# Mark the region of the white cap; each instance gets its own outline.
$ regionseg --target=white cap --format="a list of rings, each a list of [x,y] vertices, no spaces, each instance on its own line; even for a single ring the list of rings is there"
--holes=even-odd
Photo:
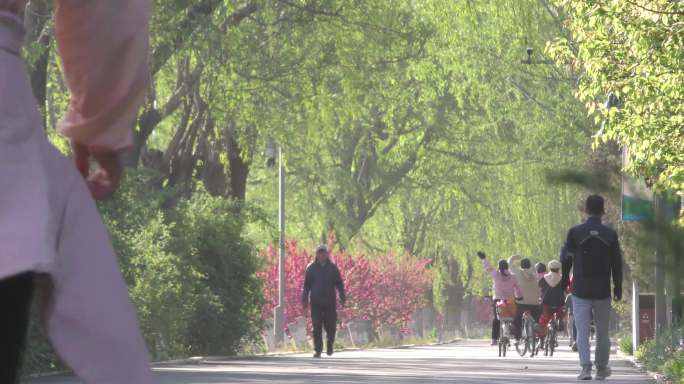
[[[561,269],[562,265],[561,264],[558,260],[553,260],[548,263],[548,268],[551,269]]]

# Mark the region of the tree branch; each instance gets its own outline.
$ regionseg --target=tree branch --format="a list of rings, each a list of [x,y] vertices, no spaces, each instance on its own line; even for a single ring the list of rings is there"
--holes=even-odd
[[[428,150],[439,154],[455,158],[459,160],[473,164],[484,166],[501,166],[514,164],[518,162],[518,159],[511,159],[499,161],[488,161],[474,158],[469,155],[459,152],[445,150],[434,148],[429,148]]]

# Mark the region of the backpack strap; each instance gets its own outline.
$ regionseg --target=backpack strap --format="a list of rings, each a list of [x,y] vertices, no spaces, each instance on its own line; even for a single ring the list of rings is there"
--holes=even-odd
[[[587,241],[592,238],[597,239],[603,243],[608,247],[610,246],[610,243],[602,237],[600,235],[599,231],[594,230],[590,230],[589,235],[582,239],[579,243],[579,245],[582,245]]]

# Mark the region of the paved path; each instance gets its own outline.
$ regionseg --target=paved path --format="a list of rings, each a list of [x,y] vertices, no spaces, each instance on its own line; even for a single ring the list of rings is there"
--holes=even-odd
[[[493,383],[548,384],[575,383],[578,370],[577,355],[571,352],[564,343],[554,357],[520,358],[513,349],[506,358],[498,358],[496,347],[492,347],[481,341],[465,341],[441,346],[429,346],[404,349],[382,349],[340,352],[333,356],[315,360],[308,354],[273,357],[257,357],[238,360],[221,360],[206,362],[199,365],[174,366],[155,369],[161,384],[223,384],[228,383],[329,384],[375,383],[386,384],[429,384],[434,383],[487,384]],[[655,382],[632,367],[629,362],[613,356],[611,365],[614,374],[607,382],[626,384],[650,384]],[[61,377],[54,377],[30,382],[30,384],[78,384],[77,380]]]

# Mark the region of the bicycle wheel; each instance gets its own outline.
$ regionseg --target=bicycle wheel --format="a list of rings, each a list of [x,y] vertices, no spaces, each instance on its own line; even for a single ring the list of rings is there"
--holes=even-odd
[[[515,346],[516,350],[521,357],[524,357],[527,353],[529,345],[529,341],[528,341],[527,337],[522,337],[519,342],[515,344]]]
[[[503,357],[506,357],[506,354],[509,342],[508,337],[504,338],[504,343],[502,343],[502,349]]]
[[[537,351],[537,339],[538,339],[535,331],[532,322],[528,322],[526,326],[529,337],[530,349],[530,357],[534,357],[536,355]]]
[[[498,347],[499,357],[505,356],[504,355],[503,348],[503,344],[505,337],[506,328],[504,323],[505,322],[501,321],[498,343]]]
[[[529,348],[529,335],[527,332],[527,323],[525,319],[524,324],[524,326],[521,333],[521,337],[519,341],[515,344],[515,347],[517,351],[521,357],[525,356]]]
[[[550,332],[547,331],[547,335],[545,336],[543,340],[544,352],[544,356],[548,356],[549,354],[549,340]]]
[[[549,341],[548,340],[549,348],[549,356],[552,357],[554,353],[557,340],[557,332],[555,327],[552,327],[550,333],[548,337]]]

